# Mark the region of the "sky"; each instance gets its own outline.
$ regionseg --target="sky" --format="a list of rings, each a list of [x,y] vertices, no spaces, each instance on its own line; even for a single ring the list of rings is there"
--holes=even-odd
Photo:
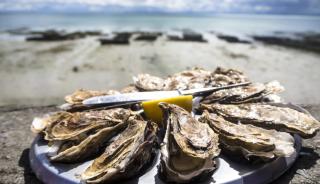
[[[320,15],[320,0],[0,0],[0,12],[45,12],[65,12],[69,13],[76,12],[109,12],[113,13],[124,12],[143,12],[174,13],[248,13],[271,14],[315,14]]]

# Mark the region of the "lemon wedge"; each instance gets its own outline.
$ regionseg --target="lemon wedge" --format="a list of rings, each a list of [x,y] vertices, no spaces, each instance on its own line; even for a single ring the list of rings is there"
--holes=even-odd
[[[191,95],[186,95],[184,96],[180,96],[168,98],[166,98],[154,100],[142,102],[142,106],[144,110],[144,112],[147,118],[157,123],[160,127],[162,123],[162,111],[158,105],[161,102],[163,102],[177,105],[181,107],[190,112],[191,112],[192,108],[192,102],[193,96]]]

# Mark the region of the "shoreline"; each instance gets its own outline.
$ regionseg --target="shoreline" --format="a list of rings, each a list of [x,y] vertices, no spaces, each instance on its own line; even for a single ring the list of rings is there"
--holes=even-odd
[[[148,29],[120,31],[104,31],[96,29],[73,29],[69,30],[63,29],[30,29],[26,27],[5,30],[0,33],[0,41],[10,41],[14,40],[23,41],[58,41],[71,40],[95,36],[102,39],[108,38],[112,41],[112,37],[116,37],[119,35],[128,34],[129,36],[134,35],[139,37],[147,35],[156,35],[154,40],[140,39],[144,41],[154,41],[159,36],[164,35],[169,41],[202,41],[206,42],[210,40],[204,38],[208,35],[213,36],[230,43],[243,43],[250,44],[255,42],[285,47],[314,52],[320,54],[320,32],[314,32],[310,31],[302,32],[290,32],[276,31],[268,33],[252,34],[241,34],[213,31],[198,31],[190,29],[173,29],[164,31],[158,30],[148,30]],[[185,34],[193,36],[196,35],[200,37],[195,40],[188,40],[183,38]],[[109,44],[116,44],[118,43],[112,42]]]
[[[267,82],[273,80],[279,80],[285,87],[287,91],[283,95],[286,101],[301,104],[320,104],[320,98],[318,94],[320,87],[317,83],[320,79],[319,70],[320,72],[319,53],[253,41],[249,43],[243,43],[243,39],[224,34],[214,33],[200,34],[202,39],[207,42],[199,41],[199,35],[196,31],[188,40],[169,40],[166,34],[160,35],[150,41],[150,34],[145,32],[135,32],[129,39],[129,44],[112,44],[101,45],[99,41],[100,36],[88,36],[81,38],[69,39],[61,41],[28,41],[20,40],[0,41],[0,84],[2,88],[0,95],[0,106],[15,104],[26,105],[38,105],[61,104],[64,96],[80,88],[96,90],[119,89],[132,82],[132,77],[140,73],[148,73],[162,77],[197,66],[209,70],[213,70],[218,66],[240,69],[246,73],[257,82]],[[136,40],[141,33],[145,36],[142,40]]]

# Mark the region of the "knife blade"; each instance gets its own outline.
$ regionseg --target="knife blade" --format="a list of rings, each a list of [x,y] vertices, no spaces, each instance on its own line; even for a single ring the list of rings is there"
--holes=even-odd
[[[224,89],[227,89],[252,84],[249,82],[244,82],[246,83],[241,83],[223,86],[219,87],[215,87],[203,88],[187,90],[164,91],[156,91],[127,93],[114,95],[110,95],[93,97],[87,99],[83,101],[83,105],[89,106],[98,105],[112,105],[121,104],[132,103],[136,103],[149,100],[155,100],[163,98],[167,98],[179,96],[184,95],[188,95],[199,96],[212,92]]]
[[[141,92],[127,93],[114,95],[110,95],[93,97],[87,99],[82,102],[85,105],[111,105],[117,103],[130,103],[156,99],[167,98],[178,96],[180,96],[180,95],[179,91],[155,91],[151,92]]]

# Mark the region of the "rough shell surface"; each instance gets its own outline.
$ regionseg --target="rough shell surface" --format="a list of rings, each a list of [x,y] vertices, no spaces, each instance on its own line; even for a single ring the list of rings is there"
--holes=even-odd
[[[279,131],[284,131],[290,133],[296,133],[305,138],[309,138],[313,137],[320,128],[320,123],[313,117],[309,114],[303,113],[293,109],[286,107],[280,107],[267,104],[252,103],[250,104],[229,105],[223,104],[200,104],[200,110],[207,110],[218,114],[231,121],[235,122],[239,122],[247,124],[251,124],[257,126],[269,129],[275,129]]]
[[[265,161],[273,158],[282,156],[287,157],[293,154],[295,150],[294,147],[294,141],[293,137],[289,134],[284,132],[280,132],[273,130],[268,130],[248,124],[239,124],[232,123],[224,119],[223,117],[216,114],[205,111],[198,121],[209,124],[212,129],[219,135],[219,142],[225,150],[223,151],[233,152],[237,153],[238,152],[242,154],[246,159],[250,160],[251,157],[260,158]]]
[[[208,125],[197,121],[186,111],[180,107],[170,104],[160,103],[160,106],[164,114],[164,123],[166,126],[166,132],[161,148],[161,164],[160,171],[167,182],[171,182],[184,183],[193,181],[199,179],[207,178],[211,176],[216,167],[214,158],[219,155],[220,151],[218,147],[218,135],[214,133]]]
[[[157,127],[154,123],[148,122],[134,118],[129,118],[128,122],[128,126],[125,130],[115,137],[112,141],[106,148],[103,154],[94,160],[94,161],[85,171],[81,176],[82,181],[89,183],[106,183],[131,177],[139,173],[144,166],[149,163],[152,156],[153,150],[153,146],[156,136],[156,131]]]

